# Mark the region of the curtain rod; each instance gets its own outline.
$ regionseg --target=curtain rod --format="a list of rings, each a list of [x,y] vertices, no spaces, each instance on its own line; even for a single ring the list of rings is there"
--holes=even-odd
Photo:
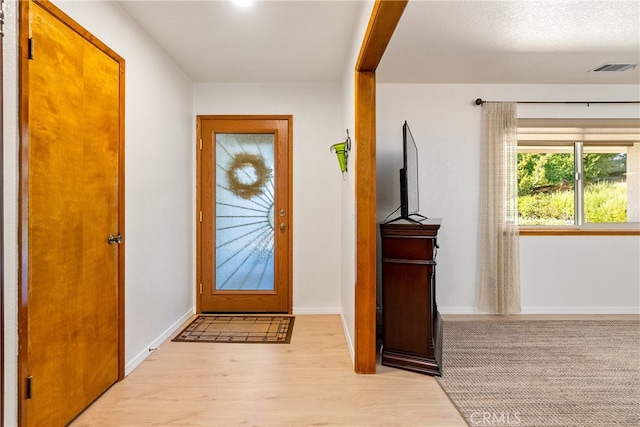
[[[593,104],[640,104],[640,101],[518,101],[515,103],[526,104],[588,104],[586,105]],[[475,101],[475,105],[482,105],[489,101],[484,100],[478,97]]]

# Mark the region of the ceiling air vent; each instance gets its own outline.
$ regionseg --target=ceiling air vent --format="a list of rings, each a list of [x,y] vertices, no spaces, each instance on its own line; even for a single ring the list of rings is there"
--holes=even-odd
[[[590,72],[620,72],[635,68],[639,64],[621,63],[605,63],[589,71]]]

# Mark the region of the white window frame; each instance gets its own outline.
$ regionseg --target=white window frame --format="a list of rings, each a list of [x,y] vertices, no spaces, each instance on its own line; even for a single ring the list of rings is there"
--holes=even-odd
[[[640,235],[640,222],[610,223],[584,223],[584,182],[582,178],[584,148],[585,144],[592,146],[632,146],[640,143],[640,119],[518,119],[518,143],[520,147],[532,147],[573,146],[574,162],[574,226],[566,226],[528,225],[519,227],[521,235],[534,234],[611,234]]]

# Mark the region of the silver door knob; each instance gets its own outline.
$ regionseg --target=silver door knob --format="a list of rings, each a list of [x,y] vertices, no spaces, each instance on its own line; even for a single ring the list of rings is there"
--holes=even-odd
[[[116,244],[120,245],[121,244],[123,240],[123,236],[120,234],[110,234],[108,237],[108,243],[112,245]]]

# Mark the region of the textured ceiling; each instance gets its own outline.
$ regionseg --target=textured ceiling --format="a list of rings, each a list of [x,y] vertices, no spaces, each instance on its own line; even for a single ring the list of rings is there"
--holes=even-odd
[[[378,69],[377,82],[575,84],[640,84],[640,67],[624,72],[593,73],[588,71],[607,62],[640,62],[640,1],[585,1],[581,0],[561,1],[444,1],[410,0]],[[292,0],[288,1],[257,1],[252,7],[242,8],[227,1],[119,1],[121,5],[184,71],[194,82],[284,82],[341,80],[352,42],[354,26],[361,7],[370,7],[370,3],[343,0],[329,1]]]
[[[640,66],[631,71],[595,73],[589,71],[604,63],[613,62],[640,63],[640,1],[576,1],[410,1],[378,69],[377,80],[383,82],[494,83],[603,84],[640,84]]]

